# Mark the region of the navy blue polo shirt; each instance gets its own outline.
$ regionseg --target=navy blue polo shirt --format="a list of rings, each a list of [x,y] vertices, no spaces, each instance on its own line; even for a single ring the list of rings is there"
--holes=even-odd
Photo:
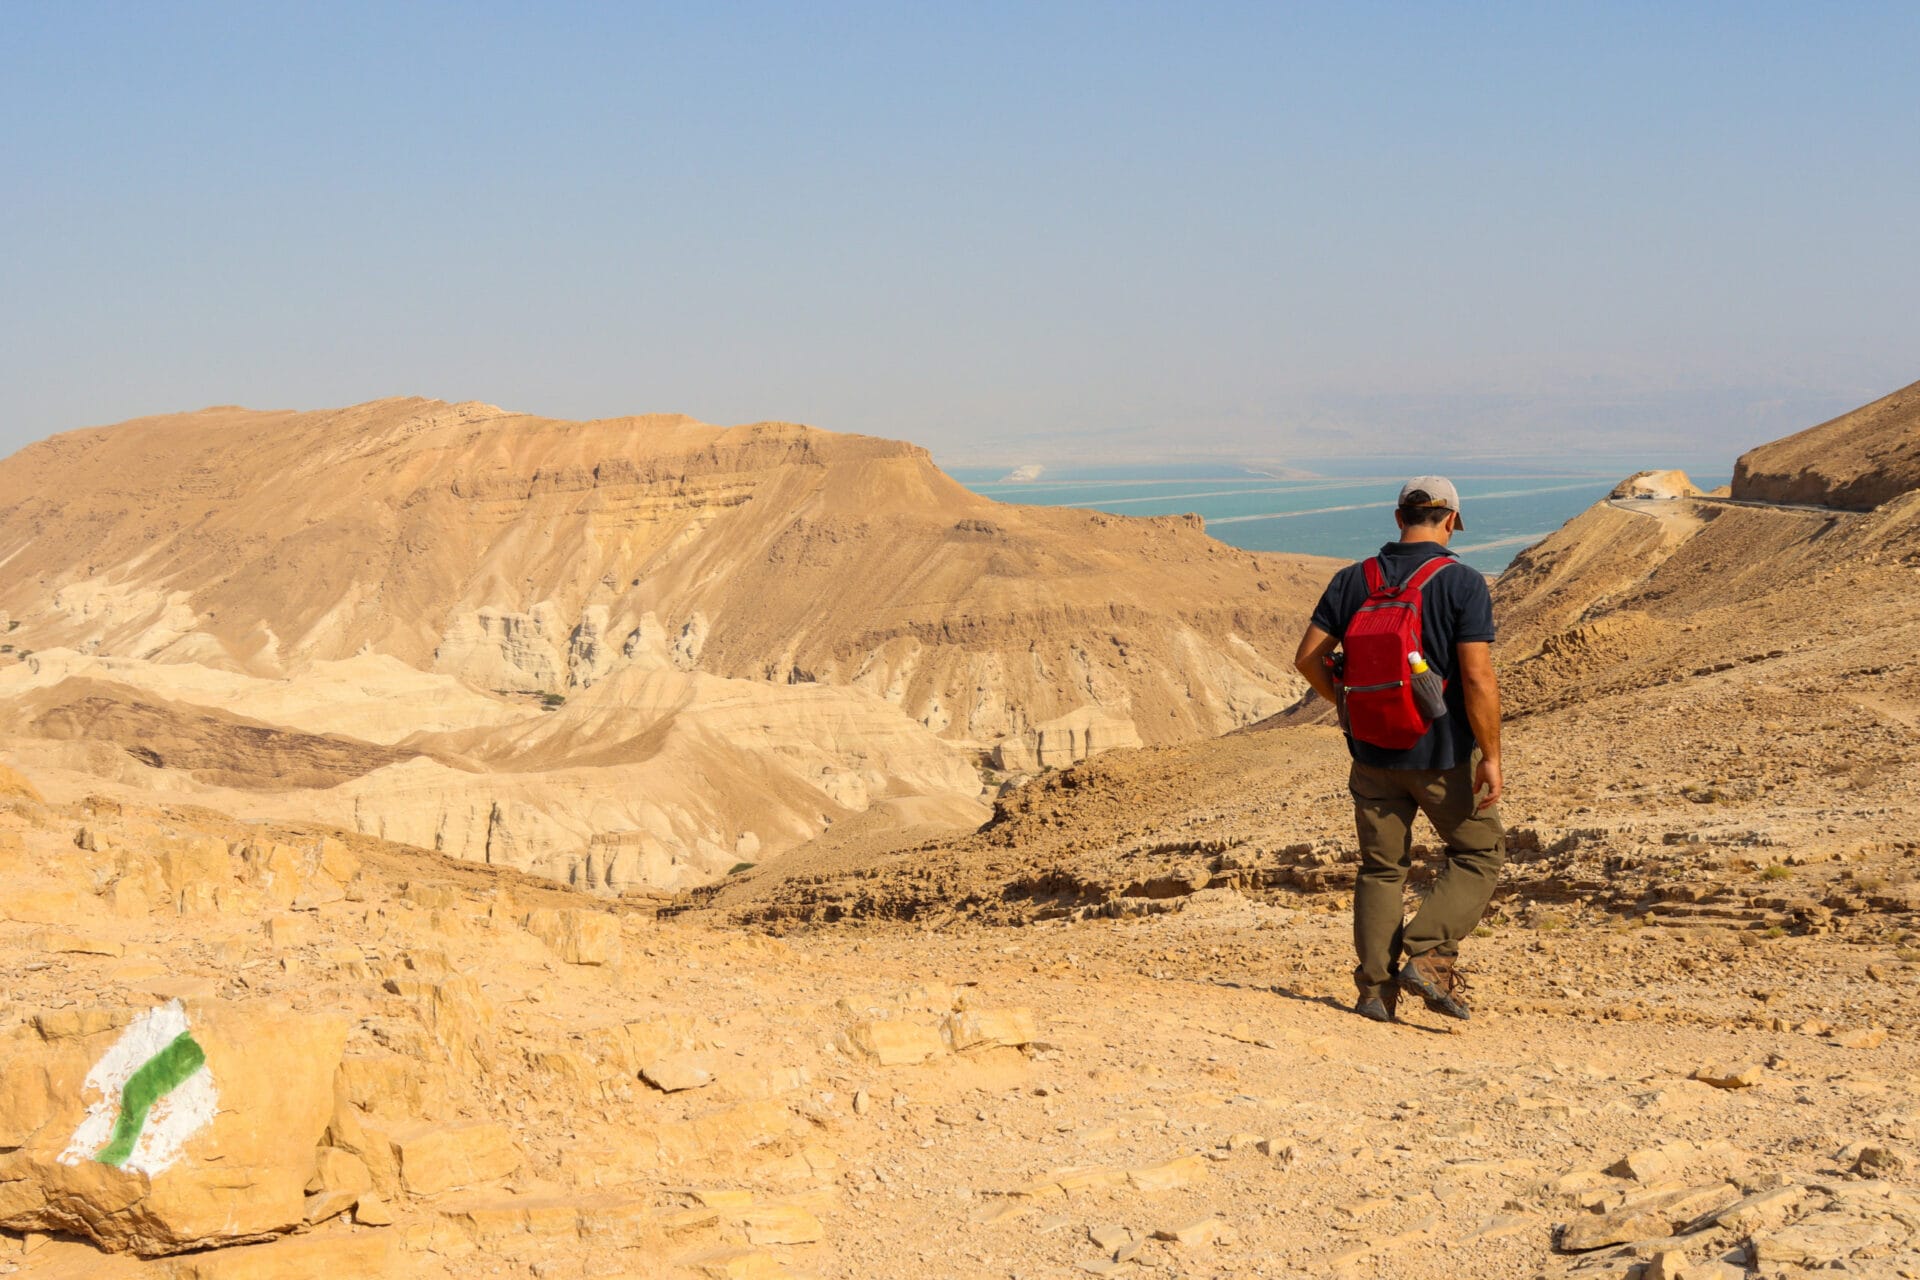
[[[1465,713],[1463,691],[1458,677],[1457,644],[1494,641],[1495,631],[1490,592],[1483,574],[1464,564],[1439,542],[1390,542],[1381,548],[1380,557],[1386,578],[1392,583],[1404,583],[1419,566],[1436,557],[1455,559],[1451,567],[1438,571],[1422,590],[1423,653],[1433,671],[1447,681],[1446,698],[1448,710],[1413,747],[1398,752],[1347,738],[1353,759],[1373,767],[1414,770],[1444,770],[1469,761],[1475,742]],[[1357,562],[1336,573],[1314,609],[1311,622],[1332,636],[1340,637],[1368,596],[1363,567]]]

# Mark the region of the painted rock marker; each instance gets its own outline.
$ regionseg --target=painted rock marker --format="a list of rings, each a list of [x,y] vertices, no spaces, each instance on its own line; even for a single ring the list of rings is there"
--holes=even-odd
[[[175,1162],[190,1139],[214,1120],[218,1105],[218,1095],[201,1046],[192,1038],[182,1003],[176,999],[137,1018],[91,1069],[84,1084],[90,1097],[87,1114],[60,1160],[69,1166],[90,1159],[133,1172],[156,1176]]]

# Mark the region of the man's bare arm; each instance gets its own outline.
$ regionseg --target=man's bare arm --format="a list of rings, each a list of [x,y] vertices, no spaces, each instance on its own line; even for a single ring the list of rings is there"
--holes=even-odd
[[[1319,695],[1330,703],[1338,705],[1339,693],[1325,662],[1339,643],[1338,639],[1317,626],[1310,624],[1302,638],[1295,659],[1295,667]]]
[[[1488,809],[1499,801],[1503,787],[1501,756],[1501,716],[1500,697],[1489,644],[1485,642],[1464,642],[1455,647],[1467,719],[1482,755],[1475,779],[1476,811]]]

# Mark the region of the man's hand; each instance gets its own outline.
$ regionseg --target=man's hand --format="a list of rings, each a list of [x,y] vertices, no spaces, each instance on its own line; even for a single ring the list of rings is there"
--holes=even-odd
[[[1498,759],[1483,757],[1476,768],[1474,782],[1475,786],[1474,793],[1476,798],[1475,813],[1481,813],[1493,807],[1501,797],[1503,786],[1502,766]]]
[[[1296,654],[1295,667],[1312,688],[1323,698],[1338,706],[1340,701],[1340,692],[1326,666],[1326,660],[1340,643],[1339,638],[1330,635],[1319,627],[1310,624],[1303,636]]]

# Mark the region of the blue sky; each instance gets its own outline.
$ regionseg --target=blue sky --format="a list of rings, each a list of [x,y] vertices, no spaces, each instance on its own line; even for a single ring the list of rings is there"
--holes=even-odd
[[[415,393],[572,417],[673,410],[720,422],[781,418],[918,440],[952,463],[1203,455],[1279,460],[1353,451],[1730,453],[1920,378],[1919,7],[1908,5],[1041,5],[329,6],[20,4],[0,13],[0,450],[73,427],[216,403],[316,407]]]

